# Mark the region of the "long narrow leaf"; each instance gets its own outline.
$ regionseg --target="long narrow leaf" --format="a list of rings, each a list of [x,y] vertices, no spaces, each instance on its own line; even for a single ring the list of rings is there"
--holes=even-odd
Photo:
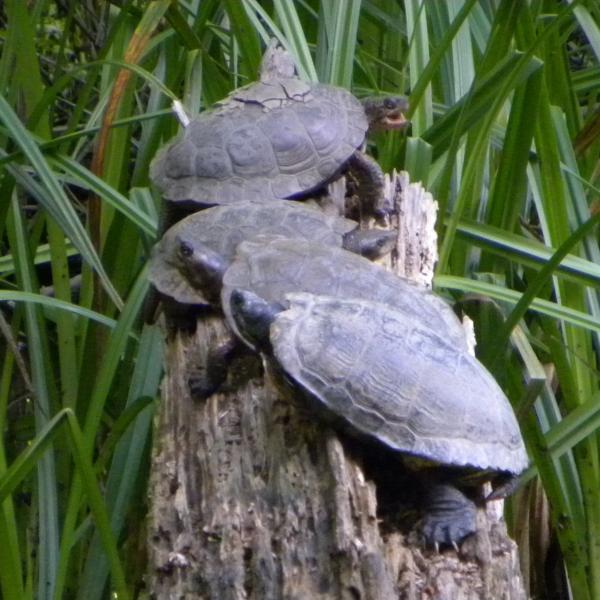
[[[0,93],[0,118],[5,124],[13,137],[35,169],[43,184],[49,197],[47,203],[52,206],[58,221],[73,243],[80,251],[85,260],[93,267],[98,274],[107,292],[117,307],[122,307],[122,301],[107,274],[85,230],[57,179],[38,148],[4,97]]]
[[[96,480],[92,466],[84,451],[83,436],[73,412],[69,409],[63,409],[52,418],[38,434],[36,438],[22,454],[16,459],[8,470],[0,479],[0,501],[4,500],[25,478],[32,469],[39,463],[48,447],[61,431],[60,427],[66,423],[75,463],[83,480],[86,493],[104,545],[111,564],[116,586],[119,594],[119,598],[128,599],[129,595],[123,570],[118,557],[115,540],[111,533],[109,521],[106,512]]]

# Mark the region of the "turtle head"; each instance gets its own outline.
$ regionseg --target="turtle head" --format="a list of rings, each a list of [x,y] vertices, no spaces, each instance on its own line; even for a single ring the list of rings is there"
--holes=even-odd
[[[178,269],[193,288],[201,290],[204,295],[211,303],[218,302],[223,276],[229,264],[225,258],[205,244],[191,240],[178,237],[175,243],[176,263]]]
[[[376,131],[405,128],[409,123],[404,114],[408,111],[409,105],[407,98],[403,96],[388,95],[384,96],[368,97],[363,99],[362,103],[369,122],[369,131]]]
[[[396,244],[397,238],[397,232],[379,229],[361,230],[356,229],[344,235],[343,242],[343,247],[347,250],[361,255],[366,258],[373,260],[380,258],[390,253]]]
[[[235,288],[230,295],[230,305],[231,315],[240,334],[243,338],[261,350],[269,351],[271,347],[270,340],[270,327],[277,314],[285,308],[278,303],[271,303],[252,292]]]

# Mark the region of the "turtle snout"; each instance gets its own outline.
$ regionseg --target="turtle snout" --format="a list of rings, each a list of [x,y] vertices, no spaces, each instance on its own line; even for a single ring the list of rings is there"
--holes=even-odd
[[[376,130],[403,129],[409,122],[404,114],[410,106],[406,97],[397,95],[399,96],[383,96],[367,98],[363,100],[363,106],[368,117],[371,129]]]
[[[385,128],[390,129],[397,129],[404,128],[409,122],[405,115],[409,107],[407,98],[402,97],[390,97],[384,99],[383,105],[385,113],[383,117],[385,124]]]

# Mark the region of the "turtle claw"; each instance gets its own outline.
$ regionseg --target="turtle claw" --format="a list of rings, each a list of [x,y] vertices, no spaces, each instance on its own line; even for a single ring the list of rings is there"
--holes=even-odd
[[[427,515],[422,523],[421,528],[427,546],[434,547],[436,552],[439,552],[439,547],[451,546],[458,552],[459,550],[458,543],[470,534],[475,533],[476,528],[469,518],[461,521],[455,520],[449,521],[447,516]]]
[[[378,221],[387,221],[389,217],[397,212],[395,208],[391,203],[389,199],[385,198],[381,198],[376,203],[373,210],[374,216]]]
[[[476,532],[476,512],[475,505],[456,488],[451,485],[432,485],[428,492],[428,511],[421,523],[421,530],[427,546],[433,546],[438,551],[439,546],[451,546],[458,551],[458,544],[466,537]]]

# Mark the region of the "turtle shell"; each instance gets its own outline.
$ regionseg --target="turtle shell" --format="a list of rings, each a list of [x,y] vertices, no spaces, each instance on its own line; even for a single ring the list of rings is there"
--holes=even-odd
[[[230,296],[235,288],[248,290],[270,302],[282,302],[286,294],[292,292],[304,292],[341,298],[352,298],[376,301],[392,306],[414,321],[421,322],[438,331],[452,344],[466,350],[466,337],[462,325],[448,304],[430,292],[411,282],[394,274],[362,257],[339,248],[329,247],[300,239],[285,239],[262,236],[252,241],[244,242],[238,246],[235,258],[224,274],[221,303],[228,322],[237,335],[253,348],[251,341],[244,338],[236,325],[231,313]]]
[[[447,465],[466,466],[479,470],[518,473],[527,467],[527,456],[517,422],[508,400],[493,378],[481,364],[464,349],[458,348],[441,332],[419,319],[380,303],[361,300],[345,300],[308,294],[291,294],[287,296],[289,308],[276,316],[270,327],[270,339],[274,357],[288,377],[301,386],[322,407],[351,430],[396,450]]]
[[[271,205],[243,202],[235,205],[217,206],[192,214],[171,227],[154,247],[149,267],[149,279],[158,291],[182,303],[199,304],[205,302],[201,291],[191,286],[180,269],[178,249],[181,242],[202,243],[216,252],[228,262],[233,259],[237,247],[242,241],[251,239],[260,234],[271,234],[308,240],[325,246],[342,246],[343,236],[357,227],[357,223],[348,219],[329,215],[300,203],[281,204],[275,211]]]
[[[150,177],[166,200],[190,206],[206,206],[235,203],[246,200],[261,202],[295,197],[318,188],[336,174],[353,153],[364,141],[368,123],[362,104],[346,89],[320,84],[309,84],[296,78],[290,78],[252,84],[232,94],[214,109],[202,113],[190,123],[176,140],[160,151],[151,166]]]

